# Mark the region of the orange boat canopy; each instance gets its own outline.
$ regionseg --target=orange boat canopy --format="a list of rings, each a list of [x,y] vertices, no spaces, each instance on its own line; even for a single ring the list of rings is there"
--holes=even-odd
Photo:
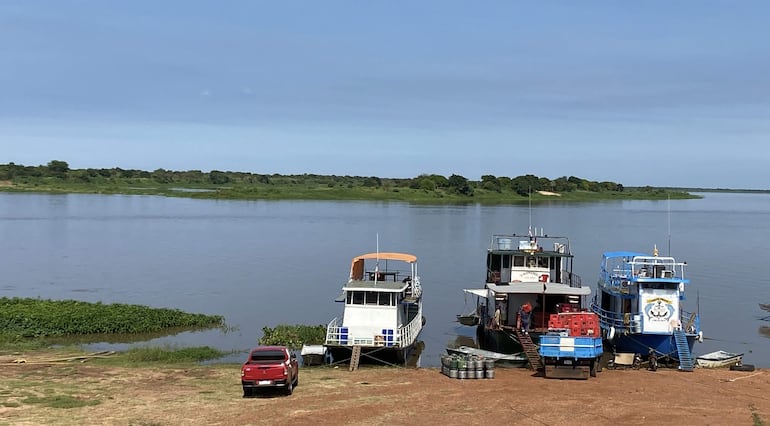
[[[371,253],[360,255],[353,259],[351,266],[351,273],[350,275],[351,279],[357,279],[359,280],[363,278],[364,270],[364,263],[366,259],[387,260],[394,260],[406,262],[412,264],[416,263],[417,257],[413,255],[405,253],[387,252],[381,252],[379,253]]]

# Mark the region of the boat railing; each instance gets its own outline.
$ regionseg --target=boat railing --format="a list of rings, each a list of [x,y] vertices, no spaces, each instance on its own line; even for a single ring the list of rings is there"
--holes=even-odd
[[[381,344],[387,344],[387,346],[400,347],[405,347],[410,345],[417,339],[422,327],[422,315],[416,315],[409,324],[397,329],[393,337],[392,344],[377,341],[376,336],[366,337],[355,337],[350,334],[346,327],[342,327],[341,318],[334,318],[327,326],[326,340],[325,344],[330,345],[348,345],[377,346]]]
[[[577,274],[570,272],[571,271],[562,270],[561,273],[562,280],[561,280],[563,284],[566,284],[572,287],[578,288],[582,287],[582,281],[581,277]]]
[[[405,347],[411,345],[415,341],[419,334],[421,330],[422,326],[422,316],[419,314],[414,317],[410,323],[403,327],[399,327],[397,335],[394,339],[397,344],[395,346]]]
[[[341,324],[341,319],[336,317],[332,320],[331,320],[327,326],[326,340],[326,344],[331,344],[335,345],[347,343],[347,333],[343,334]],[[342,343],[344,334],[344,342],[346,343]]]
[[[641,332],[642,321],[640,316],[629,313],[619,313],[602,309],[597,303],[593,302],[591,306],[591,310],[598,315],[601,327],[607,329],[613,327],[616,332]]]
[[[409,285],[406,290],[406,295],[414,299],[418,299],[421,297],[422,291],[420,282],[419,277],[414,278]]]
[[[686,311],[680,308],[680,323],[685,333],[690,334],[697,334],[701,330],[700,325],[700,317],[697,313]]]
[[[626,258],[609,258],[603,266],[602,273],[602,278],[606,283],[615,280],[657,279],[663,279],[684,280],[685,276],[684,269],[686,262],[678,262],[672,257],[642,256],[636,256],[629,260]]]

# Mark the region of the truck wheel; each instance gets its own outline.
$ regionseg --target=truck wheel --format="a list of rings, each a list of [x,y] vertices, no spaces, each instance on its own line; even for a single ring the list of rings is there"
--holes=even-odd
[[[596,377],[597,370],[597,366],[598,362],[594,359],[595,360],[592,360],[589,368],[591,377]]]
[[[293,380],[289,380],[285,388],[285,393],[287,396],[292,395],[293,391]]]
[[[597,357],[596,362],[597,365],[596,370],[598,373],[602,372],[602,361],[601,356],[599,357]]]
[[[243,397],[245,398],[253,396],[252,390],[253,389],[244,387],[243,390]]]

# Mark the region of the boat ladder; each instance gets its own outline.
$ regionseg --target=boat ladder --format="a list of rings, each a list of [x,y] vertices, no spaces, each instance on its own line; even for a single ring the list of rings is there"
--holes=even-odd
[[[539,368],[542,367],[541,360],[537,347],[533,342],[529,335],[530,334],[522,333],[520,330],[516,329],[516,335],[527,357],[529,364],[530,369],[535,371]]]
[[[359,345],[354,345],[352,351],[351,359],[350,360],[349,371],[353,371],[358,369],[359,364],[361,355],[361,346]]]
[[[682,371],[692,372],[694,368],[694,363],[684,331],[680,329],[676,329],[673,331],[679,360],[679,370]]]

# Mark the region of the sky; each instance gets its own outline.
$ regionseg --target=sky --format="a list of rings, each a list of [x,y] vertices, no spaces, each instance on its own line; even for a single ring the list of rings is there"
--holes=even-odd
[[[475,181],[486,175],[513,177],[528,174],[554,179],[567,176],[639,186],[770,189],[770,33],[767,28],[770,6],[766,1],[460,1],[257,1],[133,0],[129,2],[5,0],[0,3],[0,163],[39,165],[54,160],[67,161],[71,168],[101,168],[240,171],[257,173],[345,175],[408,178],[423,174],[460,175]]]

